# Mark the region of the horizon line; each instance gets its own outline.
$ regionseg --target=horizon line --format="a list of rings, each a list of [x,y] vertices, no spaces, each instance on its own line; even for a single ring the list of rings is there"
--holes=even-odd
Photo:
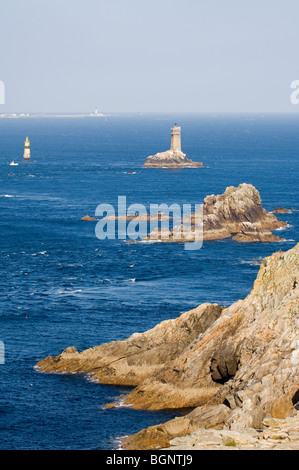
[[[57,116],[71,116],[98,117],[105,117],[114,115],[127,114],[141,115],[164,114],[162,115],[171,114],[216,114],[296,114],[297,110],[292,111],[288,110],[289,111],[283,111],[104,111],[96,113],[91,112],[75,111],[33,111],[29,112],[27,111],[12,111],[0,112],[0,116],[4,117],[8,116],[13,117],[48,116],[52,117]]]

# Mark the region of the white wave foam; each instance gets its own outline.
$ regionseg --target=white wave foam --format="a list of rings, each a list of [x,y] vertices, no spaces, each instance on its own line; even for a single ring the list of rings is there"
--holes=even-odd
[[[290,224],[287,224],[286,226],[275,229],[275,231],[282,231],[292,227],[294,226]]]

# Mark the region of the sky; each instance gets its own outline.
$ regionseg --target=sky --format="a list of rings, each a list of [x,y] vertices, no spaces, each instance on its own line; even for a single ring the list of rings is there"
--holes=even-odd
[[[107,113],[158,112],[191,113],[214,112],[299,112],[299,106],[291,103],[291,82],[299,79],[299,2],[294,0],[73,0],[0,0],[0,80],[5,84],[5,104],[0,104],[0,112],[89,113],[95,109]]]

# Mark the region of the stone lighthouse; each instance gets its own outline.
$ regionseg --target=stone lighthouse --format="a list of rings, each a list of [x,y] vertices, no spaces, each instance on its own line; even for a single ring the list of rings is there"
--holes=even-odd
[[[175,124],[173,128],[171,130],[171,150],[174,152],[181,152],[181,127],[176,124]]]
[[[26,140],[24,144],[24,154],[23,156],[24,160],[30,160],[31,156],[30,149],[30,142],[27,136],[26,139]]]
[[[171,130],[171,146],[170,150],[164,151],[148,157],[147,158],[144,164],[144,168],[199,168],[203,167],[203,162],[195,162],[190,159],[188,159],[181,149],[181,127],[175,124]]]

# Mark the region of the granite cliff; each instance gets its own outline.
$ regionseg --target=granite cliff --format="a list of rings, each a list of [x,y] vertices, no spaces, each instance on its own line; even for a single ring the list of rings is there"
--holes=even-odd
[[[258,275],[251,292],[244,300],[240,300],[227,308],[214,304],[204,304],[182,315],[176,319],[163,322],[147,332],[135,334],[128,339],[99,346],[79,353],[75,347],[67,348],[60,356],[46,358],[36,365],[43,372],[88,372],[101,383],[135,385],[125,402],[137,409],[193,408],[192,412],[167,422],[144,430],[124,440],[123,447],[131,449],[147,449],[180,444],[174,439],[199,433],[206,429],[220,429],[235,433],[265,428],[267,419],[290,420],[298,418],[299,398],[299,287],[299,244],[286,252],[279,251],[262,261]]]

